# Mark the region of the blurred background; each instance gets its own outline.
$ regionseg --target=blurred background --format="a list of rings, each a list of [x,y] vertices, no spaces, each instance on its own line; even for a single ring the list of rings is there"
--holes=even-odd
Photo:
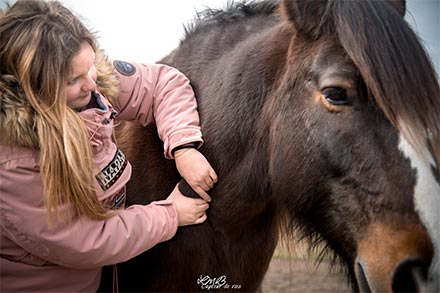
[[[102,48],[106,51],[110,58],[144,62],[154,62],[166,55],[177,46],[184,33],[184,25],[190,23],[197,12],[208,8],[224,8],[230,0],[126,0],[122,1],[104,0],[60,0],[64,4],[75,12],[87,25],[90,29],[96,32]],[[419,35],[425,47],[429,53],[438,73],[440,72],[440,0],[407,0],[407,10],[406,19]],[[8,3],[12,3],[16,0],[0,0],[0,9]]]

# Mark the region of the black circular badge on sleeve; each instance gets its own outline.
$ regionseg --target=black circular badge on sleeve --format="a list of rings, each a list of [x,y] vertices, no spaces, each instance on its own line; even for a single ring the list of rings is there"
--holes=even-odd
[[[127,62],[118,60],[115,60],[113,63],[117,71],[121,74],[126,76],[130,76],[134,74],[136,72],[136,68],[131,64]]]

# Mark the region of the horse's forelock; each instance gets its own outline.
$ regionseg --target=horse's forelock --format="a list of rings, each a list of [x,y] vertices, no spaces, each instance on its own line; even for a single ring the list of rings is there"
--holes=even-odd
[[[423,153],[426,148],[430,150],[439,169],[440,155],[439,143],[440,139],[440,109],[439,86],[436,74],[430,60],[415,34],[397,11],[385,1],[358,1],[333,1],[332,7],[338,36],[341,44],[359,70],[374,101],[390,121],[407,139],[416,149]]]

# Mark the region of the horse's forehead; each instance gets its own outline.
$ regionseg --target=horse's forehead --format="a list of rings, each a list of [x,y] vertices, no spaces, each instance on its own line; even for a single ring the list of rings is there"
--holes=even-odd
[[[331,75],[336,74],[347,79],[352,79],[357,78],[359,74],[358,70],[352,61],[348,56],[342,47],[334,40],[335,39],[331,40],[318,41],[315,47],[315,54],[312,54],[311,66],[310,69],[313,74],[322,76],[327,75]]]

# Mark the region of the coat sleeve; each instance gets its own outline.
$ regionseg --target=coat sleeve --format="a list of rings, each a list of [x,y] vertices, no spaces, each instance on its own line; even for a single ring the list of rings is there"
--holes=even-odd
[[[26,161],[15,160],[0,164],[0,212],[2,238],[6,237],[31,254],[33,258],[37,257],[48,262],[71,268],[83,269],[93,268],[125,261],[145,251],[160,242],[170,239],[176,232],[178,224],[177,216],[174,206],[168,201],[155,202],[145,206],[135,205],[120,211],[114,216],[104,221],[94,221],[84,217],[76,217],[67,224],[54,221],[53,227],[49,227],[46,218],[46,211],[43,201],[43,188],[39,172]],[[60,206],[60,214],[69,211],[69,206]]]
[[[117,119],[126,120],[138,120],[143,125],[156,124],[159,136],[164,143],[164,155],[168,158],[173,158],[171,150],[177,146],[192,142],[196,142],[203,143],[198,112],[197,108],[197,104],[194,93],[189,81],[181,72],[174,68],[160,64],[138,64],[119,61],[114,61],[116,75],[119,81],[120,89],[119,97],[117,98],[115,107],[119,112]]]

